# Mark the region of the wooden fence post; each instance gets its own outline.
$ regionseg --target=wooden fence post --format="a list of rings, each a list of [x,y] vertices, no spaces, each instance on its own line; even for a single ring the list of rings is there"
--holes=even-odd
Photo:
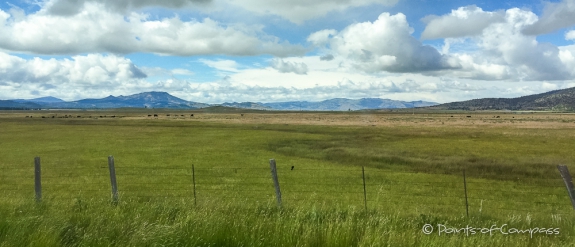
[[[469,217],[468,204],[468,197],[467,193],[466,180],[465,169],[463,169],[463,179],[464,183],[465,199],[466,213],[467,217]]]
[[[112,192],[112,201],[113,203],[117,203],[118,201],[118,192],[116,178],[114,162],[114,157],[110,155],[108,158],[109,169],[111,182]]]
[[[568,170],[567,166],[563,165],[558,165],[557,167],[562,177],[569,195],[573,207],[575,210],[575,191],[571,176]]]
[[[280,187],[277,174],[276,164],[275,159],[270,159],[270,164],[272,180],[273,180],[275,189],[278,206],[278,207],[282,207],[282,203]]]
[[[362,166],[362,175],[363,183],[364,199],[365,210],[367,213],[367,204],[366,189],[365,174],[364,170],[364,166]]]
[[[42,197],[41,186],[41,168],[40,157],[35,157],[34,161],[35,165],[35,200],[38,202],[40,202]]]
[[[195,171],[193,163],[192,165],[192,171],[193,185],[193,189],[194,201],[194,205],[197,206],[196,197],[196,190],[195,175]]]

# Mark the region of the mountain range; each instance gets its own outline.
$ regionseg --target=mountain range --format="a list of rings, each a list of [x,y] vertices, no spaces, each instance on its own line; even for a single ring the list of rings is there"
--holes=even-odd
[[[409,102],[375,98],[366,98],[357,100],[341,98],[327,100],[319,102],[298,101],[270,103],[250,102],[214,104],[210,104],[188,101],[179,98],[171,95],[165,92],[147,92],[126,96],[110,96],[99,99],[85,99],[67,102],[57,98],[52,97],[48,97],[26,100],[22,99],[10,100],[0,100],[0,108],[5,109],[9,108],[14,109],[92,109],[119,108],[161,108],[184,109],[195,109],[204,108],[212,106],[222,106],[247,109],[266,110],[294,110],[317,111],[339,111],[388,108],[404,108],[421,107],[435,105],[438,103],[422,101],[415,101]]]
[[[575,110],[575,87],[565,89],[546,92],[544,93],[531,95],[514,98],[487,98],[441,104],[429,107],[429,109],[448,110],[526,110],[549,111],[571,111]]]
[[[298,101],[268,103],[254,102],[238,102],[218,104],[209,104],[183,100],[164,92],[148,92],[125,96],[110,96],[99,99],[85,99],[67,102],[53,97],[46,97],[31,99],[0,100],[0,109],[94,109],[117,108],[161,108],[184,109],[196,109],[214,106],[221,106],[246,109],[265,110],[320,111],[340,111],[374,109],[389,109],[422,107],[439,110],[536,110],[575,111],[575,88],[570,88],[514,98],[487,98],[441,104],[423,101],[413,101],[409,102],[375,98],[351,99],[339,98],[326,100],[318,102]]]

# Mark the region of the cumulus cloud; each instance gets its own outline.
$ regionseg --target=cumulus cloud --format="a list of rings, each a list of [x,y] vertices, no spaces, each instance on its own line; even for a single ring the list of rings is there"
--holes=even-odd
[[[134,73],[134,69],[141,70],[128,59],[111,55],[92,54],[64,59],[48,59],[34,58],[26,59],[0,52],[0,99],[21,98],[30,98],[49,95],[68,100],[76,100],[84,98],[99,98],[111,95],[127,95],[149,91],[164,91],[187,100],[209,103],[218,103],[233,101],[272,102],[279,101],[302,100],[318,101],[333,98],[361,98],[376,97],[400,100],[427,100],[441,103],[445,102],[487,97],[514,97],[573,86],[574,81],[556,82],[526,82],[522,83],[501,81],[477,81],[466,79],[435,77],[418,74],[396,74],[385,77],[360,73],[346,73],[339,71],[330,71],[327,65],[337,66],[337,61],[323,62],[319,61],[317,56],[308,58],[289,58],[287,62],[309,61],[312,67],[319,66],[325,68],[320,71],[315,71],[304,77],[292,73],[284,74],[277,70],[269,68],[250,68],[232,74],[219,81],[199,83],[173,78],[151,82]],[[186,74],[191,72],[185,69],[173,69],[171,73]]]
[[[427,23],[425,30],[421,33],[421,38],[424,39],[452,38],[469,36],[480,35],[484,29],[493,23],[501,22],[505,21],[505,14],[503,11],[493,12],[486,12],[474,5],[461,7],[444,16],[428,16],[422,19],[423,21]]]
[[[503,14],[503,20],[490,23],[479,32],[464,38],[458,38],[456,42],[459,47],[466,47],[451,53],[448,49],[454,40],[450,38],[445,39],[442,52],[459,65],[460,69],[434,73],[439,76],[448,75],[460,78],[467,78],[481,80],[517,80],[521,81],[536,80],[566,80],[574,78],[575,74],[570,68],[572,50],[558,47],[550,43],[542,43],[537,41],[535,36],[525,35],[522,30],[536,22],[538,18],[533,12],[516,8],[506,10]],[[500,12],[487,12],[481,11],[482,15],[499,16]],[[458,24],[454,22],[444,27],[446,29],[457,28]]]
[[[104,93],[113,90],[125,89],[129,85],[136,87],[146,81],[142,80],[148,76],[128,59],[112,55],[91,54],[63,59],[45,59],[37,58],[26,59],[0,52],[0,84],[7,85],[11,85],[3,93],[5,98],[10,95],[5,95],[17,92],[25,94],[34,95],[30,92],[41,92],[45,95],[56,95],[65,97],[69,97],[76,94],[84,95],[94,93]]]
[[[337,31],[333,29],[327,29],[325,30],[321,30],[313,33],[308,36],[307,41],[311,43],[316,46],[322,46],[326,45],[329,41],[330,37],[338,33],[337,32]]]
[[[572,30],[568,31],[565,35],[565,39],[568,40],[575,40],[575,30]]]
[[[384,71],[395,72],[418,72],[458,68],[458,64],[450,61],[448,57],[442,55],[434,48],[423,44],[412,36],[413,30],[407,23],[406,16],[401,13],[394,15],[387,13],[383,13],[373,22],[356,23],[348,26],[329,39],[329,49],[338,55],[349,59],[354,62],[356,68],[363,71],[372,72]],[[329,30],[323,30],[313,34],[324,34],[320,37],[333,33]],[[319,37],[319,35],[312,37]]]
[[[330,61],[334,59],[334,56],[330,54],[327,54],[320,57],[321,62],[322,61]]]
[[[514,8],[506,11],[506,22],[493,24],[489,26],[477,42],[482,51],[482,59],[488,64],[495,66],[505,66],[509,74],[513,78],[524,80],[563,80],[573,78],[573,72],[561,61],[559,48],[549,43],[539,43],[534,36],[527,36],[522,33],[523,28],[537,22],[537,16],[532,12]]]
[[[127,17],[118,13],[108,12],[103,9],[101,4],[88,2],[84,6],[82,12],[72,16],[54,16],[39,12],[20,18],[15,18],[10,14],[0,10],[0,32],[10,39],[0,39],[0,47],[7,50],[43,54],[70,54],[100,52],[124,53],[141,52],[150,52],[158,54],[185,56],[213,54],[220,54],[244,56],[250,55],[269,54],[282,57],[290,55],[301,55],[306,51],[303,47],[285,42],[280,42],[278,38],[244,27],[238,28],[231,26],[224,26],[213,20],[206,18],[201,22],[193,20],[183,21],[178,16],[157,20],[148,20],[148,16],[140,14],[132,13]]]
[[[300,24],[307,20],[322,17],[333,11],[342,11],[354,7],[366,6],[373,4],[388,6],[396,4],[398,0],[319,0],[315,1],[301,0],[283,1],[285,0],[221,0],[216,4],[212,4],[215,0],[49,0],[44,5],[48,12],[52,14],[63,15],[74,15],[82,12],[82,8],[87,4],[96,2],[101,3],[104,8],[117,12],[125,12],[136,9],[155,6],[168,8],[199,7],[203,7],[208,6],[216,10],[235,6],[256,13],[263,15],[276,15],[286,19],[294,23]]]
[[[325,16],[327,13],[334,11],[342,11],[354,7],[365,6],[375,4],[390,6],[396,4],[398,0],[318,0],[314,1],[304,0],[293,0],[289,1],[281,0],[226,0],[227,3],[238,6],[255,13],[276,15],[285,18],[294,23],[300,24],[307,20]]]
[[[562,2],[556,3],[547,2],[542,15],[538,20],[530,25],[525,27],[523,33],[527,35],[536,35],[554,32],[559,29],[564,28],[571,27],[575,25],[575,0],[563,0]]]
[[[270,64],[271,64],[271,67],[282,73],[293,73],[302,75],[307,74],[308,70],[308,66],[304,63],[292,62],[288,61],[284,61],[281,59],[273,59]]]
[[[155,6],[171,8],[180,8],[188,5],[197,4],[206,4],[212,2],[212,0],[97,0],[50,0],[45,4],[48,12],[53,14],[62,15],[73,15],[80,12],[85,4],[91,2],[98,2],[103,4],[108,9],[119,12],[123,12],[134,9],[151,6]]]

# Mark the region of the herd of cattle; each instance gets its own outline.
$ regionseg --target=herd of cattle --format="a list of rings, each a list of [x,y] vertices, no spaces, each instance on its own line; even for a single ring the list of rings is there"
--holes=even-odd
[[[41,116],[41,118],[74,118],[72,115],[56,116],[53,115],[48,117],[45,116]],[[152,117],[157,118],[160,116],[157,114],[148,114],[147,117]],[[115,118],[117,117],[114,115],[109,116],[105,115],[101,116],[98,117],[100,118],[104,118],[108,117]],[[179,115],[175,114],[174,117],[185,117],[185,115]],[[77,115],[75,118],[81,118],[82,116]],[[34,116],[24,116],[27,118],[31,118]],[[500,116],[493,116],[493,118],[500,118]],[[166,114],[167,117],[173,116],[170,114]],[[190,114],[190,117],[194,117],[194,114]],[[470,118],[471,118],[470,114],[465,117]],[[241,114],[242,118],[244,115],[245,114]],[[450,117],[454,117],[452,114]]]

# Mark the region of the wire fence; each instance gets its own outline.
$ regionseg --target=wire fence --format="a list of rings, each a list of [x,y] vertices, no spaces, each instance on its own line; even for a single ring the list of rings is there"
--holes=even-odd
[[[510,212],[540,214],[571,214],[573,210],[570,200],[569,191],[559,173],[557,178],[513,178],[503,174],[498,178],[483,178],[481,174],[453,175],[384,170],[366,167],[328,167],[284,166],[280,163],[276,169],[282,206],[315,206],[320,205],[354,207],[392,212],[447,213],[476,214]],[[261,167],[205,167],[201,165],[144,167],[118,165],[114,169],[118,201],[142,200],[162,200],[177,199],[196,204],[207,202],[250,204],[268,204],[279,202],[270,167],[262,163]],[[109,166],[84,167],[80,166],[57,166],[42,167],[40,176],[35,176],[35,167],[4,167],[0,179],[0,198],[27,198],[41,200],[51,200],[89,198],[110,198],[115,193],[111,188],[111,170]],[[38,196],[38,181],[42,192]]]

